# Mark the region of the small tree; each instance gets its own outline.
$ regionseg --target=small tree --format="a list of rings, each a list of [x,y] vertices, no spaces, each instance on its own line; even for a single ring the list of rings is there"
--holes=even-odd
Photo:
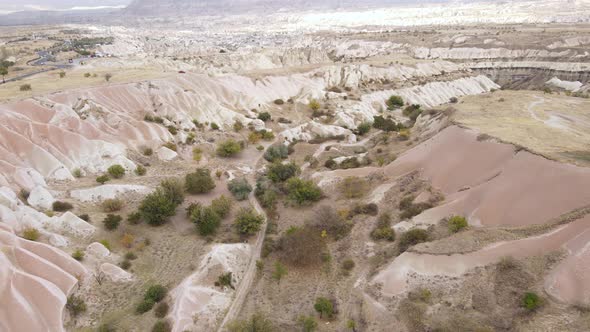
[[[389,110],[393,110],[396,108],[398,108],[404,106],[404,102],[401,96],[393,95],[386,101],[386,104]]]
[[[297,175],[300,171],[299,167],[295,163],[290,163],[284,164],[279,162],[275,162],[268,167],[267,176],[270,180],[276,183],[286,181],[291,178]]]
[[[192,222],[195,223],[200,235],[205,236],[214,234],[221,223],[221,218],[215,211],[212,207],[203,207],[197,206],[192,209],[190,217]]]
[[[184,185],[182,181],[178,179],[170,178],[163,180],[160,184],[161,190],[167,197],[171,201],[176,205],[181,205],[184,200]]]
[[[292,201],[299,205],[302,205],[308,202],[315,202],[321,199],[323,194],[320,188],[312,181],[299,179],[300,178],[293,177],[286,182],[286,187],[288,194],[288,198]]]
[[[107,170],[110,176],[116,179],[118,179],[122,178],[125,174],[125,169],[120,165],[116,164],[111,166]]]
[[[218,198],[213,200],[211,204],[211,208],[222,218],[224,218],[230,213],[233,203],[231,199],[223,195],[222,195]]]
[[[225,141],[218,144],[217,149],[216,151],[218,156],[223,157],[231,157],[239,153],[242,149],[241,145],[233,139],[229,139]]]
[[[258,214],[251,208],[243,208],[237,213],[236,219],[234,223],[238,233],[245,235],[250,235],[254,234],[259,231],[261,226],[264,222],[264,216]]]
[[[288,272],[286,268],[281,262],[277,261],[276,263],[275,261],[274,269],[272,275],[273,279],[275,279],[276,280],[279,285],[281,280],[285,275],[287,275]]]
[[[119,225],[122,220],[122,217],[117,215],[109,214],[108,214],[103,221],[104,226],[106,230],[112,231],[118,228]]]
[[[162,189],[158,188],[156,191],[146,196],[140,205],[139,212],[142,220],[153,226],[158,226],[167,222],[168,218],[174,215],[177,204],[170,200]]]
[[[207,193],[214,189],[216,185],[214,181],[211,176],[210,170],[205,168],[199,168],[193,173],[187,174],[185,178],[185,187],[188,192],[192,194],[198,194]]]
[[[468,223],[465,217],[461,216],[454,216],[449,219],[448,224],[449,229],[452,233],[456,233],[459,232],[464,229],[468,226]]]
[[[252,187],[245,178],[235,178],[228,183],[228,189],[234,196],[238,201],[242,201],[247,199],[249,194],[253,189]]]
[[[332,317],[334,313],[334,306],[331,300],[328,299],[324,297],[320,297],[316,299],[316,301],[313,308],[320,314],[320,319],[322,319],[324,315],[328,318],[332,318]]]

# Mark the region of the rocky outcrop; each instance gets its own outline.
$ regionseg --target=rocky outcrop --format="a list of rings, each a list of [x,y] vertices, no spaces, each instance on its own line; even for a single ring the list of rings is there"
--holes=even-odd
[[[58,332],[65,331],[62,324],[67,297],[78,283],[78,279],[83,279],[87,273],[86,269],[79,263],[66,254],[50,246],[44,244],[28,241],[17,237],[9,226],[0,222],[0,277],[0,331],[39,331]]]

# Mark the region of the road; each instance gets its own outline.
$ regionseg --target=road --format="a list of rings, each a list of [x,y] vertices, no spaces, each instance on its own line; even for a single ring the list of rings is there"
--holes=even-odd
[[[86,58],[77,58],[73,59],[73,63],[53,63],[49,64],[50,68],[43,69],[25,74],[5,80],[6,83],[16,81],[42,73],[51,71],[59,69],[67,69],[79,64],[79,63]],[[33,66],[47,66],[49,61],[52,56],[49,52],[45,51],[40,51],[37,53],[39,56],[39,58],[28,62],[27,64]]]

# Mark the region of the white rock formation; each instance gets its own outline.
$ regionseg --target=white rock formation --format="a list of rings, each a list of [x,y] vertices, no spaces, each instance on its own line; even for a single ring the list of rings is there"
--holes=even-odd
[[[218,317],[231,303],[231,290],[215,288],[214,283],[221,273],[231,272],[233,285],[237,287],[247,267],[251,248],[248,244],[237,243],[235,244],[221,244],[213,246],[210,252],[202,258],[199,266],[195,272],[187,278],[171,292],[173,304],[170,316],[173,322],[173,331],[178,332],[189,330],[198,330],[209,331],[215,328]]]
[[[110,263],[104,263],[100,265],[99,271],[105,274],[103,275],[112,282],[118,283],[121,282],[130,282],[134,280],[134,276],[130,273],[115,265]]]
[[[67,297],[78,283],[78,278],[84,278],[87,274],[86,269],[79,263],[63,252],[44,244],[25,240],[17,237],[9,226],[0,221],[0,277],[0,331],[43,331],[60,332],[64,331],[62,320]]]
[[[573,92],[575,92],[579,90],[583,85],[581,82],[577,81],[567,81],[561,80],[557,77],[553,77],[552,79],[546,82],[546,84],[552,85],[559,88]]]
[[[36,186],[30,193],[27,202],[33,207],[43,210],[52,210],[52,205],[55,200],[50,192],[45,188],[41,186]]]
[[[157,151],[156,153],[158,158],[161,160],[165,161],[169,161],[177,157],[178,155],[178,153],[166,147],[160,147]]]
[[[315,138],[329,138],[339,136],[343,136],[347,142],[356,142],[356,136],[349,130],[338,126],[321,124],[315,121],[311,121],[301,125],[284,131],[280,134],[284,138],[286,142],[292,142],[296,140],[301,141],[309,141]]]

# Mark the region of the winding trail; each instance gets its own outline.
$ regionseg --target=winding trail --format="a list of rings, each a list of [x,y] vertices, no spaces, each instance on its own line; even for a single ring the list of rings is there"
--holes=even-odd
[[[234,298],[217,330],[219,332],[224,331],[225,326],[230,322],[237,318],[240,312],[251,287],[257,272],[256,263],[260,258],[268,223],[268,216],[257,200],[253,190],[248,197],[250,203],[258,213],[264,216],[264,222],[260,230],[257,235],[248,266],[243,278],[239,284],[235,292]],[[256,183],[256,171],[247,177],[249,182]],[[263,158],[263,154],[255,161],[255,166],[258,170],[258,166]],[[278,138],[269,145],[270,146],[277,142]]]

